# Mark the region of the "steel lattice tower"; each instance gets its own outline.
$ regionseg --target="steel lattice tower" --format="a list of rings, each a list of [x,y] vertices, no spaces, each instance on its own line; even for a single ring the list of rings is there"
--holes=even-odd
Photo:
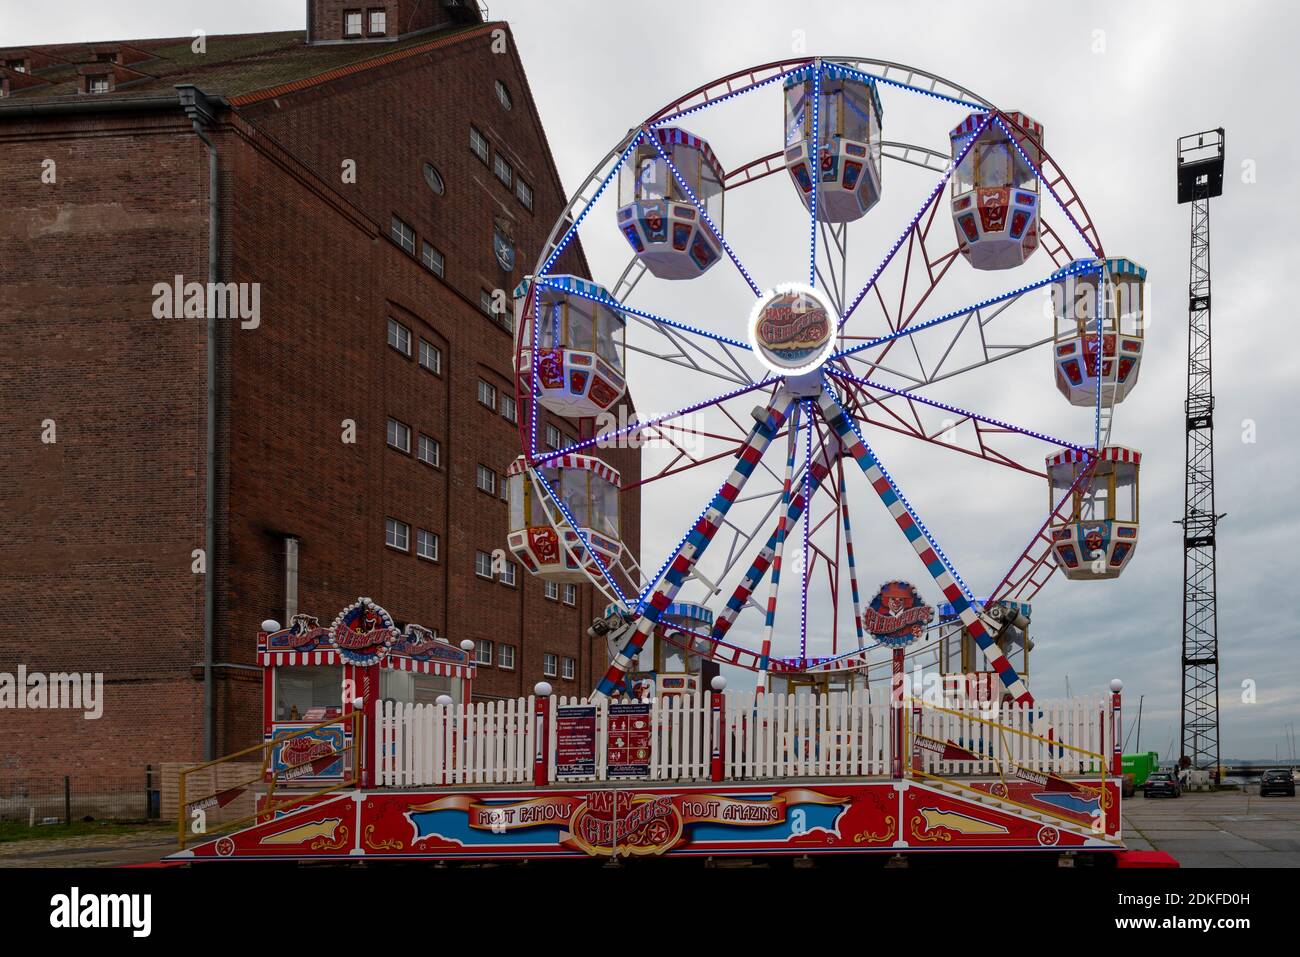
[[[1182,647],[1181,752],[1195,768],[1217,770],[1219,765],[1218,643],[1217,638],[1215,532],[1219,514],[1215,512],[1211,341],[1210,199],[1222,194],[1224,158],[1224,130],[1220,128],[1178,139],[1178,203],[1191,205],[1187,398],[1185,403],[1186,447],[1185,510],[1182,522],[1184,541],[1184,579]]]

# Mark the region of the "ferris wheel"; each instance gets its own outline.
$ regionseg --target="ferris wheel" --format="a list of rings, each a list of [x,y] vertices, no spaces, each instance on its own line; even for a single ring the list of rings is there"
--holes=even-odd
[[[1115,411],[1137,382],[1143,349],[1145,269],[1128,259],[1108,257],[1083,201],[1045,147],[1043,126],[1023,112],[1004,111],[962,86],[910,66],[856,57],[815,57],[762,64],[713,81],[678,98],[633,128],[596,166],[559,216],[530,276],[516,291],[516,383],[522,453],[509,470],[510,548],[529,572],[558,583],[591,582],[611,604],[595,631],[613,636],[612,661],[595,695],[626,693],[650,646],[752,671],[759,690],[774,680],[863,674],[874,662],[867,573],[862,545],[863,513],[872,511],[872,559],[887,535],[913,559],[907,572],[977,647],[1009,698],[1033,701],[1022,676],[1009,661],[999,635],[1058,569],[1070,580],[1117,578],[1135,554],[1140,453],[1111,442]],[[1023,531],[978,593],[962,575],[880,449],[884,441],[911,443],[1039,486],[996,526]],[[1011,366],[1053,385],[1075,412],[1073,439],[980,410],[991,369],[1002,408]],[[639,493],[650,538],[668,545],[643,566],[619,528],[619,497]],[[580,278],[579,244],[607,243],[617,236],[627,265],[599,279]],[[932,130],[932,146],[886,138],[887,121],[915,110],[912,127]],[[642,440],[640,475],[622,474],[606,451]],[[577,437],[562,433],[554,416],[579,425]]]

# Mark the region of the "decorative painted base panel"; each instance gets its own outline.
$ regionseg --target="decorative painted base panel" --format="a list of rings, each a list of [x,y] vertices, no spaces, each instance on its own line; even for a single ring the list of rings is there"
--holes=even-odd
[[[1118,850],[1118,793],[1110,780],[1103,799],[1100,782],[1073,782],[1070,801],[1039,801],[1049,791],[1035,783],[1015,782],[1010,799],[1043,813],[1063,814],[1078,823],[1031,817],[1004,800],[995,805],[914,781],[835,781],[822,779],[742,784],[638,785],[547,788],[345,792],[233,834],[204,842],[171,857],[180,860],[341,858],[467,860],[561,857],[736,855],[944,851]],[[962,782],[990,796],[1007,797],[999,781]],[[1103,803],[1108,811],[1100,819],[1094,809]]]

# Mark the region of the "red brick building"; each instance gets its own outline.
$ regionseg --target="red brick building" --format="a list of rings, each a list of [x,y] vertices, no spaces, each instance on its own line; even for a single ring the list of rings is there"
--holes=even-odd
[[[373,597],[398,618],[481,643],[476,695],[517,696],[546,676],[561,693],[586,693],[605,664],[604,645],[585,636],[600,597],[588,586],[547,588],[514,563],[483,578],[483,557],[505,546],[507,515],[501,478],[520,447],[514,398],[512,317],[491,312],[495,290],[513,290],[533,263],[565,197],[507,24],[483,22],[475,3],[309,0],[308,31],[0,49],[0,325],[6,340],[0,382],[0,585],[10,626],[0,630],[0,671],[104,672],[104,717],[85,721],[79,712],[0,710],[0,777],[120,771],[243,748],[260,738],[260,671],[253,667],[257,623],[303,611],[327,621],[358,594]],[[245,310],[233,318],[188,317],[159,289],[179,283],[239,283]],[[638,499],[623,496],[625,545],[637,549]],[[603,451],[612,466],[634,471],[635,451]],[[585,273],[576,245],[562,269]],[[573,438],[577,423],[548,420]],[[516,255],[496,255],[503,238]]]

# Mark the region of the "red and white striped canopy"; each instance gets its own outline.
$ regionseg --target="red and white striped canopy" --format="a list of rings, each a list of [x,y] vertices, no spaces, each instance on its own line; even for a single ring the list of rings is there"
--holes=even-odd
[[[1102,462],[1119,462],[1140,465],[1141,453],[1135,450],[1123,446],[1111,445],[1102,448],[1098,457]],[[1091,450],[1068,449],[1047,457],[1046,464],[1047,468],[1072,463],[1085,462],[1091,454]]]
[[[621,474],[597,457],[578,454],[568,454],[538,463],[542,468],[576,468],[591,471],[617,487],[621,484]],[[506,476],[512,476],[527,471],[528,465],[525,457],[519,456],[507,467]]]

